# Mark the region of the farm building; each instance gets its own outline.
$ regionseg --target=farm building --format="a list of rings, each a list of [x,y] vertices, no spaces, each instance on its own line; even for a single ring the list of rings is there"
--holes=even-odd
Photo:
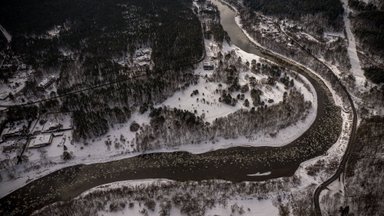
[[[203,67],[204,70],[214,70],[214,65],[212,63],[208,62],[204,62]]]
[[[53,135],[51,134],[40,134],[31,139],[29,143],[29,148],[38,148],[50,145],[52,143]]]

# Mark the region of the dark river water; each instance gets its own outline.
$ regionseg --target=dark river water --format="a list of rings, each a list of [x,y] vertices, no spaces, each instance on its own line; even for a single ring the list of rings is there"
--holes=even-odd
[[[235,182],[248,181],[259,181],[274,178],[293,175],[300,163],[323,152],[316,152],[311,155],[300,158],[278,158],[281,152],[299,148],[311,142],[307,135],[317,129],[327,127],[319,116],[325,115],[325,103],[329,103],[329,92],[325,85],[304,68],[291,63],[267,51],[252,44],[235,22],[235,12],[219,2],[214,0],[221,13],[221,20],[223,27],[228,33],[233,44],[247,52],[254,53],[300,73],[310,81],[316,90],[318,98],[318,111],[316,119],[309,129],[300,137],[290,144],[279,148],[265,147],[238,147],[214,151],[201,154],[192,154],[185,152],[161,153],[148,154],[126,159],[104,163],[85,165],[79,165],[65,168],[38,179],[19,189],[0,200],[0,215],[27,215],[34,211],[54,202],[72,199],[87,190],[99,185],[116,181],[149,178],[165,178],[182,181],[194,180],[221,179]],[[251,173],[272,172],[266,176],[247,176]],[[324,141],[324,146],[331,146],[335,140]],[[320,150],[324,151],[326,147]]]
[[[260,51],[260,49],[255,46],[248,38],[236,23],[235,19],[236,15],[236,12],[226,5],[217,0],[212,0],[211,2],[217,6],[220,12],[220,20],[224,30],[226,31],[231,39],[231,43],[232,43],[238,47],[246,52],[264,56]]]

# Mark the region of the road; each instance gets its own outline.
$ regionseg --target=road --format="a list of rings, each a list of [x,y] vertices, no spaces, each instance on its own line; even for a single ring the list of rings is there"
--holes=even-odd
[[[345,168],[355,143],[355,136],[357,128],[357,112],[352,98],[346,87],[342,83],[336,76],[333,72],[331,68],[321,60],[314,55],[309,51],[301,44],[296,40],[284,31],[279,24],[275,23],[279,30],[281,32],[291,39],[291,41],[316,60],[324,66],[333,73],[342,89],[345,92],[353,114],[352,126],[348,144],[339,166],[335,173],[327,180],[317,187],[314,193],[314,201],[315,214],[318,216],[322,215],[321,211],[320,202],[319,198],[322,191],[328,187],[331,183],[338,179],[344,171]]]

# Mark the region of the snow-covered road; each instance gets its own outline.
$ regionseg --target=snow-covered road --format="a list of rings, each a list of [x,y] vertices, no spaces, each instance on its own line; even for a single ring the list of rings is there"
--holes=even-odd
[[[349,18],[350,13],[352,13],[351,9],[348,6],[348,0],[342,0],[343,5],[344,9],[344,17],[343,17],[345,25],[345,30],[347,35],[348,41],[348,54],[350,61],[351,67],[350,71],[354,76],[356,80],[356,84],[359,86],[364,86],[364,84],[366,80],[364,75],[364,71],[362,70],[360,61],[357,54],[356,43],[356,41],[353,33],[351,27],[351,22]]]

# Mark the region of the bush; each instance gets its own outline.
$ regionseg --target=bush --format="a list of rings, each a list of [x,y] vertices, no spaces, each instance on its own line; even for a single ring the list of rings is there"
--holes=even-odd
[[[133,122],[130,126],[130,130],[131,132],[135,132],[139,130],[140,126],[137,122]]]
[[[63,158],[63,160],[68,160],[72,159],[72,158],[71,154],[67,151],[64,151],[62,156]]]
[[[149,210],[154,211],[155,211],[156,206],[156,202],[153,200],[147,200],[144,204]]]

